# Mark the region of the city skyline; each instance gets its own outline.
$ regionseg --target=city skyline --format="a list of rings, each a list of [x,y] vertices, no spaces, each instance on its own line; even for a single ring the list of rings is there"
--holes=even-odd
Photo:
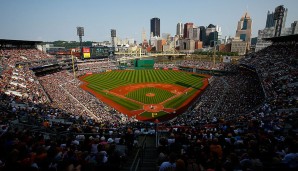
[[[262,1],[254,0],[245,0],[241,1],[233,0],[220,1],[222,0],[205,1],[191,0],[187,1],[169,0],[161,1],[155,0],[151,0],[150,3],[143,1],[136,2],[131,0],[121,1],[103,1],[87,0],[89,1],[75,0],[70,1],[48,0],[41,1],[35,0],[25,0],[27,1],[15,0],[13,1],[5,0],[1,2],[0,11],[1,28],[0,39],[32,40],[47,41],[63,40],[70,41],[78,41],[79,39],[76,33],[76,26],[84,27],[85,31],[85,35],[82,41],[110,41],[110,29],[117,29],[117,37],[122,39],[129,38],[133,38],[139,42],[141,39],[143,28],[145,28],[147,40],[149,38],[150,32],[150,19],[156,17],[160,19],[160,34],[165,33],[170,33],[173,37],[176,33],[176,27],[179,22],[184,24],[190,22],[197,26],[207,26],[210,24],[219,25],[222,29],[223,36],[229,36],[234,37],[237,29],[237,23],[246,11],[250,14],[252,21],[252,37],[256,37],[258,30],[265,28],[267,15],[268,11],[273,11],[277,6],[282,5],[289,10],[286,21],[286,27],[289,27],[291,23],[298,19],[298,11],[295,9],[298,5],[298,1],[290,0],[266,0]]]

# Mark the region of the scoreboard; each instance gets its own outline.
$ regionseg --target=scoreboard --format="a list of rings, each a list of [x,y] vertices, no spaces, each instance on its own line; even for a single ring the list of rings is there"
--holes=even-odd
[[[95,59],[102,58],[106,58],[112,55],[114,55],[114,48],[112,47],[102,46],[98,46],[96,47],[84,47],[83,50],[83,55],[84,59],[90,59],[88,58]]]

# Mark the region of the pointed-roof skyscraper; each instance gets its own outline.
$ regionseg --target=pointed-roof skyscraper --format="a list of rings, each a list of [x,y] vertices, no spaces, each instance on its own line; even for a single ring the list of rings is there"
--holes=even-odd
[[[246,42],[247,42],[248,47],[246,48],[250,49],[251,36],[252,26],[252,20],[249,14],[247,13],[249,12],[245,12],[244,15],[243,15],[238,23],[236,33],[236,37],[238,37],[242,40]]]

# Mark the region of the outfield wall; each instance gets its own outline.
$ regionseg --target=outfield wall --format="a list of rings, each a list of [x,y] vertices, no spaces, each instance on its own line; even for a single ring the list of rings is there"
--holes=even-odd
[[[154,64],[154,60],[150,59],[149,61],[148,59],[146,60],[135,59],[134,61],[134,65],[135,69],[153,69]]]

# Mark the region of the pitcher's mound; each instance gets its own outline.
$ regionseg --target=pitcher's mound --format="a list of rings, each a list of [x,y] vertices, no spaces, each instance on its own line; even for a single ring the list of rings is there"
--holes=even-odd
[[[153,93],[147,93],[146,96],[150,97],[154,97],[156,95]]]

